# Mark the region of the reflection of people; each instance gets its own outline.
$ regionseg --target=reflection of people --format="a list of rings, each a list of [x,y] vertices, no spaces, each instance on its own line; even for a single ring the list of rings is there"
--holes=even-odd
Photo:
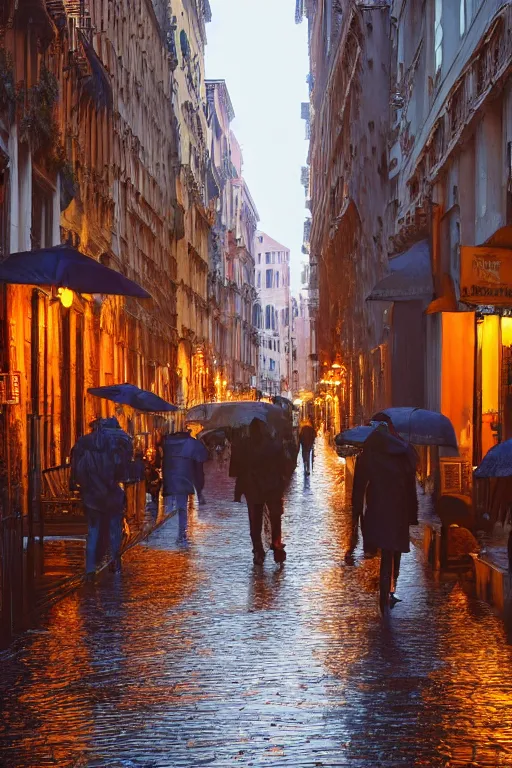
[[[304,467],[304,471],[306,475],[310,474],[311,459],[316,436],[315,430],[310,419],[302,424],[299,434],[299,441],[302,451],[302,456]]]
[[[246,498],[255,565],[263,565],[265,555],[262,540],[263,512],[266,504],[269,513],[272,531],[272,546],[275,562],[280,563],[286,561],[286,553],[281,538],[281,519],[283,512],[283,495],[286,482],[286,458],[281,444],[272,438],[267,426],[263,421],[256,418],[250,424],[248,437],[243,438],[233,446],[230,467],[230,477],[236,477],[235,500],[240,502],[242,494]]]
[[[88,533],[86,551],[86,572],[89,578],[93,578],[98,561],[98,549],[102,516],[108,522],[110,546],[113,567],[119,571],[121,566],[120,554],[123,516],[125,505],[125,493],[120,484],[129,480],[133,447],[133,442],[129,435],[121,429],[116,418],[100,419],[91,422],[92,432],[79,438],[71,452],[71,488],[80,490],[81,496],[88,522]]]
[[[383,423],[365,441],[363,450],[356,462],[354,477],[352,500],[353,529],[351,546],[345,557],[349,560],[357,543],[357,529],[360,521],[365,551],[381,550],[380,585],[380,605],[382,612],[389,604],[393,605],[398,599],[395,595],[396,583],[399,573],[401,554],[409,551],[409,526],[417,523],[418,508],[415,479],[417,456],[413,448],[400,438],[394,431],[392,424]],[[365,495],[366,508],[363,514]]]
[[[204,478],[203,463],[209,459],[208,452],[203,444],[198,440],[192,437],[188,430],[167,435],[163,441],[163,492],[165,501],[166,513],[171,512],[171,508],[175,503],[178,511],[179,525],[178,543],[183,543],[187,542],[188,512],[188,496],[197,491],[200,503],[204,503],[203,491],[204,485]]]

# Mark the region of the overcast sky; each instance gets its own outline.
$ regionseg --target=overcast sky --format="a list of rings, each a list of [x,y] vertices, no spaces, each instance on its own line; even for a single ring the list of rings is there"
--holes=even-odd
[[[304,190],[300,183],[301,166],[306,165],[307,147],[304,122],[300,117],[300,103],[309,99],[306,78],[308,72],[307,23],[295,24],[295,0],[210,0],[213,18],[207,26],[206,77],[210,79],[225,79],[236,115],[232,127],[242,148],[244,161],[244,176],[260,215],[260,228],[273,238],[291,249],[293,291],[300,289],[300,263],[306,258],[302,255],[303,223],[306,215]]]

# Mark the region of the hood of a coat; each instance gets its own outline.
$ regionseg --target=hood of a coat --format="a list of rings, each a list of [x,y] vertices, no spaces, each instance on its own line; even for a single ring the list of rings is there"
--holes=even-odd
[[[405,441],[398,437],[396,437],[386,430],[377,429],[365,440],[364,447],[376,452],[396,455],[409,453],[409,445]]]
[[[177,432],[165,437],[164,442],[164,455],[168,454],[173,456],[192,459],[201,462],[207,461],[208,457],[208,452],[202,443],[194,438],[187,432]]]

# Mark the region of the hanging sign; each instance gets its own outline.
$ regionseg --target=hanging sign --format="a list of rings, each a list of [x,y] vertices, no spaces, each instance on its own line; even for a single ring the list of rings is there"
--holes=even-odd
[[[0,373],[0,405],[15,405],[20,404],[20,386],[21,378],[19,373],[14,373],[10,374],[6,373]]]
[[[502,248],[461,246],[460,252],[461,258],[460,300],[466,303],[480,305],[512,305],[512,250]]]

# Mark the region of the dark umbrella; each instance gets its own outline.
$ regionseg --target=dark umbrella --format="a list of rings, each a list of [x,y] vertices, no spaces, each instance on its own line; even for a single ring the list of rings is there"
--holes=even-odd
[[[392,407],[380,412],[386,414],[391,419],[396,430],[404,440],[415,445],[430,445],[441,446],[458,449],[457,441],[454,429],[450,420],[442,414],[434,411],[410,407]],[[378,414],[372,418],[378,421]]]
[[[475,478],[495,478],[512,476],[512,438],[492,447],[487,453],[474,473]]]
[[[128,405],[137,410],[148,412],[169,412],[178,410],[178,407],[166,401],[154,393],[140,388],[134,385],[128,383],[120,384],[87,389],[89,393],[95,396],[113,401],[115,403]]]
[[[335,442],[337,446],[349,445],[352,446],[362,446],[370,435],[377,428],[374,426],[359,426],[344,431],[335,437]]]
[[[72,247],[65,245],[59,245],[54,247],[12,254],[0,264],[0,282],[15,284],[56,286],[70,289],[80,293],[121,295],[142,298],[151,298],[150,294],[140,286],[120,273],[81,253]]]

